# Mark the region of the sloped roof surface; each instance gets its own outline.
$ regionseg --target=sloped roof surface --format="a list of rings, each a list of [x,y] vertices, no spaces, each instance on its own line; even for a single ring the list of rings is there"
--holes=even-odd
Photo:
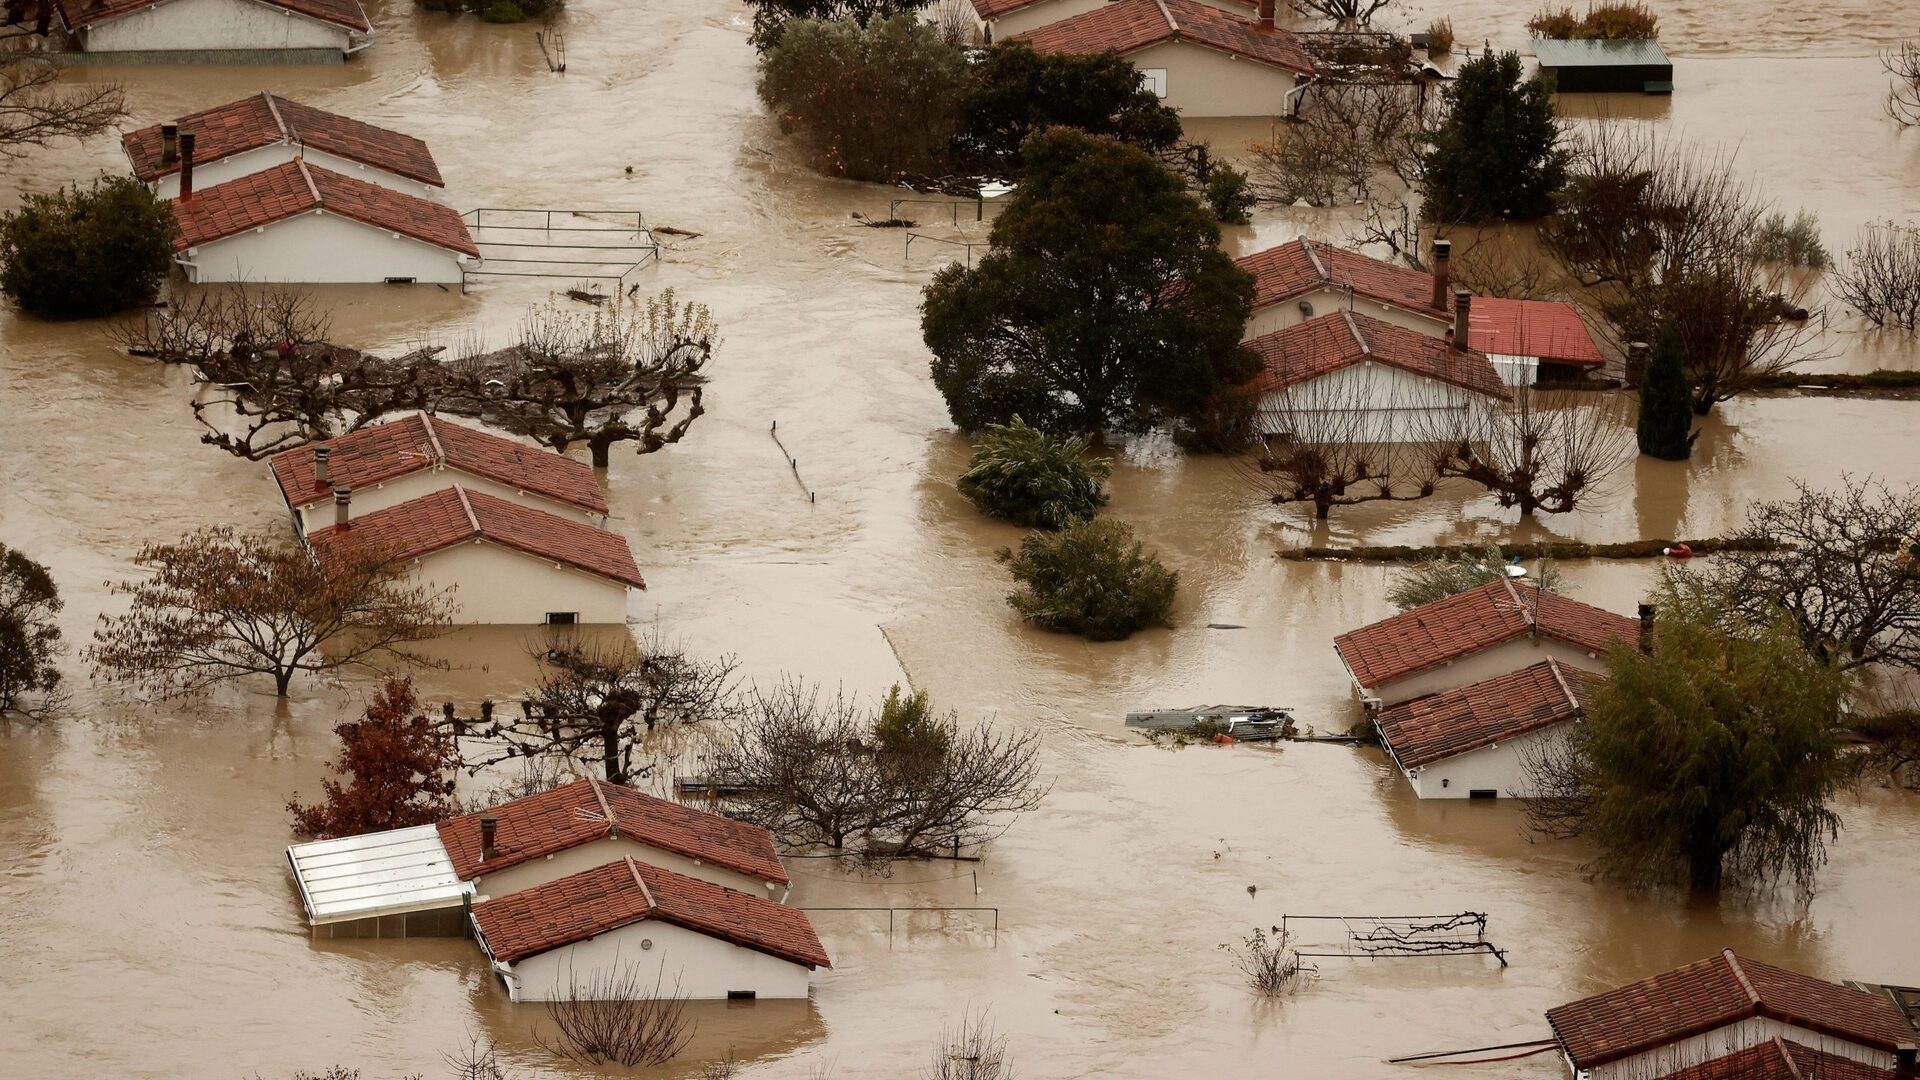
[[[1664,1080],[1896,1080],[1895,1072],[1790,1042],[1777,1037],[1736,1052],[1668,1074]]]
[[[1469,343],[1483,353],[1535,357],[1548,362],[1597,367],[1605,360],[1573,305],[1556,301],[1523,300],[1489,297],[1472,300],[1469,311]]]
[[[473,888],[457,875],[433,825],[313,841],[288,847],[288,858],[311,923],[319,925],[392,913],[460,907]]]
[[[1452,297],[1448,295],[1442,308],[1431,307],[1433,276],[1337,246],[1301,238],[1238,259],[1235,264],[1255,278],[1254,310],[1328,287],[1351,289],[1354,294],[1440,320],[1451,317]]]
[[[452,208],[296,160],[192,192],[191,198],[171,200],[170,206],[177,225],[176,250],[191,248],[318,209],[477,258],[480,254],[459,214]]]
[[[203,164],[287,140],[435,186],[445,186],[428,146],[417,138],[264,92],[178,119],[179,131],[194,133],[196,164]],[[162,162],[162,125],[156,124],[125,133],[121,141],[138,179],[150,182],[179,171],[180,161]]]
[[[1580,716],[1603,677],[1549,660],[1460,688],[1413,699],[1382,711],[1375,720],[1396,761],[1404,768],[1416,768]]]
[[[1303,74],[1313,73],[1312,61],[1295,37],[1285,29],[1266,25],[1197,0],[1117,0],[1104,6],[1015,36],[1042,53],[1096,53],[1111,50],[1123,55],[1165,41],[1185,41],[1205,46]]]
[[[1353,312],[1339,311],[1319,316],[1246,342],[1263,360],[1264,368],[1251,385],[1258,392],[1273,392],[1361,363],[1377,362],[1478,393],[1506,400],[1510,393],[1489,360],[1478,351],[1454,349],[1444,340]]]
[[[357,0],[255,0],[267,5],[358,31],[371,32],[371,25]],[[106,21],[166,3],[168,0],[56,0],[64,24],[72,30]],[[209,48],[218,47],[210,42]]]
[[[1596,654],[1638,639],[1639,622],[1535,586],[1501,579],[1337,636],[1335,646],[1360,685],[1374,687],[1533,632]]]

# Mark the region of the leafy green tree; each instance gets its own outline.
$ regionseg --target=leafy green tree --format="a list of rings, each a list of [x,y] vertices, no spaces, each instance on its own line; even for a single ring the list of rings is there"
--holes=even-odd
[[[1582,723],[1574,725],[1562,751],[1535,755],[1529,766],[1541,797],[1529,804],[1533,823],[1553,833],[1585,837],[1600,848],[1597,870],[1637,886],[1683,885],[1710,891],[1730,883],[1769,883],[1786,874],[1805,890],[1825,859],[1825,843],[1839,834],[1840,820],[1827,803],[1850,773],[1837,728],[1848,680],[1841,670],[1807,652],[1783,614],[1758,622],[1740,613],[1738,603],[1702,577],[1671,573],[1657,594],[1658,628],[1649,653],[1619,647],[1608,659],[1609,679],[1595,694]]]
[[[791,23],[799,21],[839,22],[867,28],[872,22],[900,15],[914,16],[932,0],[747,0],[754,11],[750,41],[763,56],[778,44]]]
[[[1085,437],[1057,438],[1034,429],[1017,416],[1007,425],[990,425],[975,452],[970,467],[958,480],[958,490],[987,514],[1019,524],[1057,529],[1095,516],[1108,499],[1102,487],[1112,468],[1107,460],[1090,455]]]
[[[1637,424],[1638,447],[1643,454],[1671,462],[1689,458],[1696,435],[1691,432],[1693,409],[1678,338],[1671,323],[1664,326],[1649,358],[1639,391],[1639,412]]]
[[[957,425],[970,432],[1020,416],[1044,432],[1085,434],[1100,446],[1108,430],[1139,431],[1163,421],[1199,417],[1224,390],[1247,381],[1259,361],[1239,340],[1252,304],[1252,279],[1218,248],[1219,228],[1179,178],[1137,147],[1059,127],[1027,139],[1021,183],[989,233],[990,251],[971,269],[955,264],[939,272],[923,294],[923,337],[934,356],[932,374]]]
[[[48,568],[19,552],[0,543],[0,715],[20,710],[26,695],[53,694],[62,679],[55,662],[61,650],[61,634],[55,618],[64,606]]]
[[[908,693],[895,683],[883,700],[873,727],[875,740],[883,756],[904,761],[920,761],[939,758],[945,755],[951,743],[951,731],[932,711],[929,692],[924,690]]]
[[[1452,554],[1418,562],[1394,574],[1389,583],[1387,598],[1400,611],[1407,611],[1507,577],[1508,559],[1497,544],[1489,544],[1478,552]],[[1533,585],[1550,592],[1558,592],[1561,580],[1557,568],[1550,562],[1542,562],[1530,580]]]
[[[74,187],[25,196],[19,209],[0,216],[0,291],[13,298],[24,311],[50,320],[99,317],[152,302],[171,269],[173,222],[169,206],[131,177],[107,177],[84,189]]]
[[[1204,188],[1207,204],[1218,222],[1228,225],[1244,225],[1249,223],[1251,211],[1257,201],[1247,174],[1230,166],[1215,167]]]
[[[964,102],[962,124],[953,145],[952,162],[955,173],[1011,178],[1018,175],[1022,166],[1021,147],[1029,135],[1057,126],[1071,127],[1095,135],[1107,136],[1157,154],[1175,147],[1182,133],[1179,115],[1142,84],[1140,73],[1131,62],[1111,52],[1092,54],[1039,54],[1022,40],[994,44],[975,68],[978,76]]]
[[[1524,79],[1519,55],[1509,52],[1497,55],[1482,55],[1461,65],[1456,78],[1444,91],[1449,114],[1430,139],[1421,172],[1426,216],[1433,221],[1480,221],[1539,218],[1554,210],[1553,197],[1565,182],[1567,154],[1561,146],[1550,86],[1537,77]]]
[[[943,157],[959,121],[960,103],[973,78],[962,51],[941,39],[936,28],[909,15],[893,15],[865,25],[856,22],[803,20],[787,25],[777,43],[762,54],[758,91],[785,131],[797,134],[808,146],[819,167],[832,175],[877,182],[929,178],[945,172]]]
[[[1027,620],[1049,629],[1077,634],[1096,641],[1119,640],[1142,628],[1168,625],[1178,580],[1177,573],[1164,568],[1153,553],[1146,553],[1128,525],[1112,518],[1098,518],[1053,533],[1037,532],[1026,537],[1017,553],[1007,548],[998,553],[1022,588],[1008,595],[1008,602]]]

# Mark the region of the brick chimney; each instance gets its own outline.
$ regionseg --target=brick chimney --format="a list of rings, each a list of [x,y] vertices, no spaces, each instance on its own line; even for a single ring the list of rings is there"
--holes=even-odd
[[[498,824],[497,819],[492,813],[480,817],[481,853],[482,862],[493,860],[498,856],[497,840]]]
[[[1264,27],[1273,28],[1275,24],[1276,8],[1276,0],[1259,0],[1258,9],[1258,22]]]
[[[340,487],[335,489],[335,504],[336,510],[335,523],[338,528],[345,529],[350,528],[350,503],[352,491],[351,487]]]
[[[1638,648],[1644,654],[1652,654],[1656,611],[1655,605],[1643,603],[1638,606],[1639,629],[1638,634]]]
[[[192,187],[196,137],[194,132],[180,132],[179,137],[180,166],[179,201],[188,201],[194,192]]]
[[[314,476],[316,484],[323,487],[331,486],[330,467],[330,448],[326,446],[320,446],[315,448],[314,457]]]
[[[1433,242],[1431,260],[1433,284],[1431,307],[1444,311],[1451,284],[1450,273],[1450,240],[1437,239]]]
[[[170,165],[179,160],[179,149],[178,140],[179,130],[177,124],[162,124],[161,129],[161,164]]]
[[[1463,351],[1469,349],[1469,334],[1471,295],[1469,291],[1463,288],[1454,290],[1454,306],[1455,316],[1453,338],[1453,347]]]

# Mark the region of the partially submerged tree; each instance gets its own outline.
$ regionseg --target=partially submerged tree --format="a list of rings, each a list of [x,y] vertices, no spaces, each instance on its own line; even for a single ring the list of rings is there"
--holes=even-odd
[[[762,55],[779,44],[789,23],[796,21],[847,22],[863,28],[875,21],[901,15],[914,15],[926,7],[930,0],[747,0],[754,11],[750,41]]]
[[[1108,500],[1103,486],[1112,469],[1109,461],[1091,454],[1085,437],[1057,438],[1036,430],[1016,416],[1006,425],[990,425],[975,450],[970,466],[957,482],[958,490],[986,514],[1023,525],[1045,528],[1058,528],[1095,517]]]
[[[1678,461],[1688,459],[1697,434],[1692,431],[1692,407],[1677,335],[1670,323],[1663,326],[1649,356],[1638,394],[1637,440],[1640,453],[1663,460]]]
[[[1920,40],[1908,40],[1883,54],[1883,64],[1893,81],[1886,104],[1888,114],[1902,127],[1920,126]]]
[[[57,617],[64,606],[49,570],[21,552],[0,543],[0,716],[17,712],[32,714],[27,699],[56,694],[62,678],[56,662],[63,648]]]
[[[309,835],[348,836],[433,823],[458,812],[454,803],[455,775],[462,762],[456,741],[420,709],[410,678],[389,678],[382,686],[360,720],[345,722],[333,728],[342,743],[341,756],[329,765],[333,772],[350,779],[346,785],[332,779],[322,780],[323,802],[302,805],[296,792],[286,804],[296,830]]]
[[[1031,533],[1016,551],[1003,548],[998,557],[1007,565],[1020,588],[1007,596],[1008,603],[1026,620],[1051,630],[1077,634],[1095,641],[1120,640],[1145,627],[1168,626],[1179,575],[1162,567],[1155,553],[1147,553],[1126,523],[1110,518],[1098,518],[1051,533]]]
[[[1257,927],[1238,945],[1226,944],[1221,946],[1222,950],[1228,952],[1254,992],[1264,998],[1282,997],[1298,989],[1312,969],[1306,966],[1292,943],[1289,930],[1276,926],[1270,929]]]
[[[1313,379],[1271,396],[1259,423],[1276,433],[1259,438],[1245,460],[1249,482],[1271,505],[1312,505],[1316,520],[1326,520],[1333,508],[1378,501],[1411,501],[1432,495],[1437,477],[1430,454],[1411,443],[1382,440],[1381,418],[1395,413],[1396,402],[1375,397],[1367,384]]]
[[[638,961],[618,961],[613,965],[584,974],[569,966],[566,986],[546,1002],[546,1013],[555,1035],[535,1038],[544,1048],[561,1057],[591,1066],[621,1065],[627,1068],[660,1066],[678,1056],[694,1036],[694,1023],[685,1013],[687,998],[677,977],[670,987],[664,980],[664,960],[649,976]]]
[[[1658,37],[1658,20],[1656,15],[1636,0],[1607,0],[1599,3],[1590,3],[1584,13],[1576,13],[1573,8],[1545,9],[1528,21],[1527,27],[1534,37],[1556,39],[1615,40],[1650,40]]]
[[[1590,505],[1604,493],[1606,481],[1633,456],[1633,432],[1626,422],[1620,400],[1607,396],[1516,387],[1511,400],[1435,416],[1423,441],[1435,447],[1434,466],[1440,476],[1470,480],[1496,496],[1501,507],[1517,508],[1524,517],[1539,513],[1567,513]]]
[[[1869,742],[1863,767],[1868,774],[1881,776],[1887,783],[1908,788],[1920,788],[1920,709],[1908,707],[1861,718],[1854,723],[1854,731]]]
[[[225,681],[268,675],[283,698],[296,673],[330,674],[348,667],[376,667],[384,660],[426,664],[406,647],[445,633],[454,615],[450,594],[407,582],[403,567],[372,546],[344,543],[322,560],[286,541],[218,526],[194,530],[175,543],[148,544],[134,558],[145,575],[111,585],[112,594],[131,598],[130,610],[118,615],[102,615],[86,657],[99,677],[166,697],[195,694]]]
[[[1393,0],[1287,0],[1288,5],[1304,16],[1322,18],[1343,29],[1370,27],[1373,17],[1393,3]]]
[[[1448,115],[1431,137],[1421,174],[1427,219],[1439,221],[1484,221],[1539,218],[1553,210],[1553,197],[1566,179],[1567,152],[1562,148],[1550,87],[1537,76],[1525,77],[1517,53],[1486,54],[1461,64],[1454,81],[1444,90]]]
[[[17,209],[0,216],[0,289],[25,311],[47,319],[79,319],[107,315],[152,302],[171,269],[174,224],[169,206],[132,177],[107,177],[84,189],[74,186],[43,194],[27,194]]]
[[[923,336],[933,355],[933,376],[957,425],[968,432],[1018,417],[1051,434],[1085,434],[1099,446],[1108,431],[1137,432],[1162,421],[1198,417],[1222,391],[1246,381],[1257,361],[1239,342],[1252,301],[1252,280],[1218,247],[1219,227],[1176,176],[1138,148],[1066,129],[1054,129],[1028,138],[1022,182],[991,229],[989,251],[972,269],[955,264],[939,272],[923,295]]]
[[[1847,265],[1828,278],[1835,293],[1876,327],[1892,327],[1911,332],[1920,331],[1920,228],[1887,222],[1866,224],[1848,254]]]
[[[125,116],[125,94],[119,84],[60,79],[62,68],[47,57],[30,50],[36,38],[43,42],[52,28],[54,0],[9,0],[0,11],[0,158],[20,159],[31,149],[46,146],[63,139],[83,139],[105,132]]]
[[[1510,561],[1496,544],[1489,544],[1480,551],[1445,555],[1419,562],[1394,573],[1389,582],[1387,598],[1397,609],[1404,612],[1509,577]],[[1560,574],[1552,562],[1542,562],[1530,579],[1531,585],[1549,592],[1558,592],[1560,584]]]
[[[1014,1075],[1006,1037],[996,1031],[987,1012],[965,1013],[959,1021],[944,1027],[932,1046],[929,1066],[921,1075],[924,1080],[1013,1080]]]
[[[1562,747],[1529,755],[1528,770],[1542,796],[1528,805],[1532,823],[1553,835],[1585,837],[1600,849],[1596,867],[1607,875],[1638,886],[1682,885],[1709,891],[1731,883],[1766,884],[1786,875],[1808,890],[1841,823],[1827,802],[1845,780],[1847,768],[1836,731],[1847,680],[1839,669],[1804,650],[1790,623],[1779,617],[1755,622],[1704,580],[1677,573],[1668,577],[1656,598],[1661,624],[1648,654],[1621,647],[1609,656],[1609,676]]]
[[[1172,150],[1183,133],[1178,115],[1142,83],[1140,73],[1130,61],[1111,52],[1094,54],[1038,53],[1024,41],[1014,40],[994,44],[974,66],[974,76],[961,107],[961,123],[950,157],[953,172],[1011,179],[1023,168],[1022,147],[1029,136],[1056,126],[1072,127],[1092,135],[1106,136],[1156,155]]]

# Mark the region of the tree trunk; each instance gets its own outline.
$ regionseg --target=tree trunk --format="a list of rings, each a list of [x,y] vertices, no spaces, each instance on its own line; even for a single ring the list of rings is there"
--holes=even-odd
[[[620,732],[617,722],[606,721],[602,723],[600,738],[602,745],[605,778],[611,783],[625,784],[628,778],[622,765],[622,757],[620,753]]]
[[[1315,499],[1315,516],[1317,520],[1328,520],[1332,503],[1328,498],[1321,497]]]
[[[274,675],[276,686],[276,695],[281,698],[286,698],[289,693],[290,682],[294,672],[292,668],[288,667],[276,671]]]

